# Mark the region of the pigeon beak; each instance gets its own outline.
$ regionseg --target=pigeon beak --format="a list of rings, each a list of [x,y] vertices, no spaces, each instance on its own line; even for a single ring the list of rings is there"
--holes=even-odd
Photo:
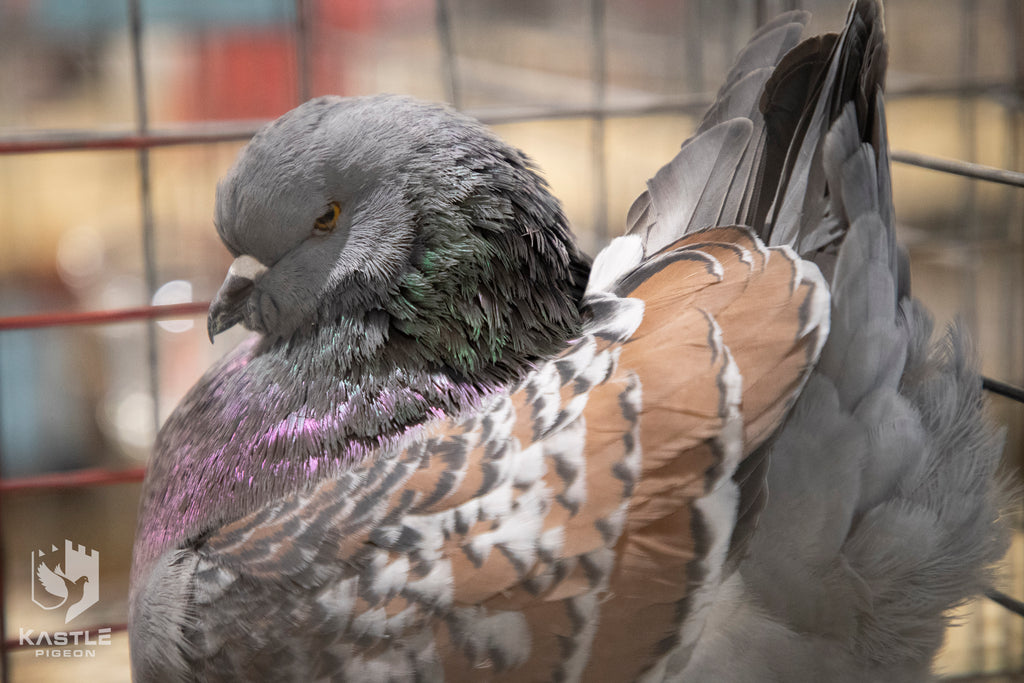
[[[232,327],[242,321],[245,306],[257,280],[267,270],[266,266],[252,256],[242,255],[234,260],[225,279],[210,306],[207,323],[208,334],[212,344],[216,335]]]

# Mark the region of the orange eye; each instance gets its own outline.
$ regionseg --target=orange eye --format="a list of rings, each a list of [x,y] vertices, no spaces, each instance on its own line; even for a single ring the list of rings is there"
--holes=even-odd
[[[338,202],[330,202],[328,210],[314,222],[314,230],[321,232],[331,232],[336,226],[340,213],[340,206]]]

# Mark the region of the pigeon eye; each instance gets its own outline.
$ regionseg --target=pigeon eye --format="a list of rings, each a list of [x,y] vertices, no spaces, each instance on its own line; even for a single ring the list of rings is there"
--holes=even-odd
[[[340,206],[338,202],[330,202],[328,210],[314,222],[314,230],[324,233],[332,231],[337,224],[340,213]]]

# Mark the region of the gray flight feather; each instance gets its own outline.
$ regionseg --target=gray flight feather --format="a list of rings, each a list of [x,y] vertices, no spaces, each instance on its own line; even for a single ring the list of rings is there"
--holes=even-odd
[[[806,12],[787,12],[760,29],[737,58],[713,104],[703,118],[695,135],[684,143],[678,155],[648,182],[648,189],[632,204],[627,217],[627,232],[642,236],[646,254],[652,254],[687,233],[716,225],[750,224],[749,215],[760,194],[754,173],[760,168],[765,141],[764,121],[758,107],[759,98],[779,59],[796,45],[809,16]]]

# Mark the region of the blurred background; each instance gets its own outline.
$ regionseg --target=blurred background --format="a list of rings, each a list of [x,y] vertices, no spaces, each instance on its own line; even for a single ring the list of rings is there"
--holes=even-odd
[[[126,621],[127,576],[141,474],[158,426],[204,369],[245,335],[236,330],[208,343],[200,305],[183,318],[114,320],[93,313],[210,300],[231,261],[212,228],[215,184],[255,128],[312,95],[393,92],[446,101],[481,118],[538,162],[590,253],[621,231],[628,206],[658,167],[670,159],[712,97],[734,56],[758,24],[794,5],[815,13],[807,34],[842,27],[847,0],[327,0],[0,0],[0,473],[4,681],[128,681]],[[1024,381],[1024,195],[1019,174],[994,182],[923,168],[934,157],[1017,171],[1023,167],[1024,4],[1016,0],[888,0],[890,140],[895,153],[894,187],[900,239],[910,250],[914,291],[934,312],[939,329],[958,315],[973,333],[985,375],[1020,386]],[[1023,680],[1024,619],[983,598],[961,609],[938,666],[949,680]],[[31,601],[32,553],[67,538],[100,552],[100,602],[66,626],[60,610],[45,611]],[[18,645],[20,629],[67,630],[112,625],[112,643],[90,657],[50,658]],[[990,414],[1007,429],[1006,472],[1019,478],[1024,460],[1024,405],[989,394]],[[1024,599],[1024,552],[1020,510],[1008,511],[1018,533],[999,573],[998,589]]]

